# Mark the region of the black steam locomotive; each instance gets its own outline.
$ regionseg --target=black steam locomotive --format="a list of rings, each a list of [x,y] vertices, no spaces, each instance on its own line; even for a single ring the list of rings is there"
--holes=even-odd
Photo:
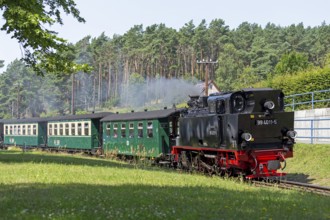
[[[285,159],[293,156],[293,146],[296,133],[293,129],[294,123],[294,112],[284,112],[284,95],[280,90],[266,89],[245,89],[241,91],[215,94],[205,97],[192,97],[188,104],[189,108],[183,111],[179,120],[180,136],[178,137],[177,146],[173,146],[172,151],[172,155],[174,155],[174,165],[181,167],[188,170],[196,170],[223,175],[242,175],[248,178],[255,178],[275,176],[281,176],[285,173],[278,173],[277,170],[285,167]]]

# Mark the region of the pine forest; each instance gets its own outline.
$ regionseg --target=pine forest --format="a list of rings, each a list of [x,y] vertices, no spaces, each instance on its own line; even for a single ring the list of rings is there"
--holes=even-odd
[[[283,89],[286,95],[324,89],[328,89],[330,84],[330,25],[323,23],[316,27],[305,27],[302,23],[284,27],[269,23],[265,26],[244,22],[236,28],[229,28],[222,19],[215,19],[209,23],[204,20],[199,24],[190,21],[178,30],[174,29],[163,24],[156,24],[146,27],[137,24],[122,35],[107,36],[103,33],[99,36],[87,36],[72,45],[73,50],[61,55],[69,57],[79,64],[89,64],[92,68],[91,73],[78,72],[74,74],[45,74],[41,76],[30,69],[20,60],[13,60],[6,69],[2,68],[0,78],[0,118],[14,118],[48,116],[83,112],[100,111],[104,110],[109,111],[116,107],[122,107],[127,109],[150,108],[160,108],[167,106],[178,105],[188,99],[188,95],[199,94],[194,85],[205,80],[206,68],[208,68],[208,79],[213,81],[222,91],[237,90],[249,87],[269,87]],[[199,64],[202,60],[215,61],[209,65]]]

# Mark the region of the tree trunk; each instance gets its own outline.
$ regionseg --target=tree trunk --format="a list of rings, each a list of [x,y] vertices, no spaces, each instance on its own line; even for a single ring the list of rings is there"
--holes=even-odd
[[[195,73],[196,60],[196,56],[193,52],[192,56],[191,69],[191,76],[194,77]]]
[[[96,79],[97,81],[96,76],[94,76],[93,91],[93,111],[95,111],[96,99],[95,101],[96,97]]]
[[[117,98],[118,94],[118,70],[119,72],[118,68],[117,71],[115,73],[115,90],[114,97]]]
[[[108,75],[109,73],[108,78],[108,85],[107,98],[107,102],[110,98],[111,100],[111,62],[109,59],[108,64]]]
[[[101,106],[102,94],[102,63],[99,63],[99,73],[98,80],[99,78],[98,85],[98,106]]]

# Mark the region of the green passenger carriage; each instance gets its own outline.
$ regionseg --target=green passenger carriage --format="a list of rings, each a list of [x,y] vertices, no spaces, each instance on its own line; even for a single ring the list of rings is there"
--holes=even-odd
[[[112,113],[106,112],[89,114],[79,115],[75,115],[55,117],[48,120],[47,130],[48,138],[48,148],[52,149],[63,150],[70,150],[74,151],[76,150],[94,153],[101,149],[102,143],[102,129],[100,119]]]
[[[4,131],[3,144],[6,146],[33,147],[45,146],[47,140],[47,136],[46,132],[47,122],[46,118],[31,118],[27,119],[16,119],[2,120],[3,124],[3,133]]]
[[[135,112],[120,114],[113,114],[106,117],[101,120],[103,123],[103,146],[105,153],[109,152],[121,155],[141,156],[152,157],[160,157],[165,156],[171,152],[171,148],[175,142],[175,137],[177,133],[177,121],[180,114],[180,111],[176,109],[166,109],[154,111]]]

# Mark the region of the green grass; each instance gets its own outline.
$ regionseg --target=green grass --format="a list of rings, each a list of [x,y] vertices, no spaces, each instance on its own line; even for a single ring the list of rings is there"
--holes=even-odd
[[[295,180],[303,182],[326,186],[330,186],[330,145],[321,145],[299,144],[294,145],[294,157],[287,160],[287,167],[284,171],[288,173],[287,177],[289,181],[290,180]]]
[[[37,152],[30,152],[26,153],[11,151],[0,151],[0,219],[157,219],[330,219],[330,197],[275,188],[259,188],[231,180],[226,180],[216,177],[209,177],[198,175],[183,174],[176,171],[165,170],[154,167],[143,166],[139,168],[135,166],[116,161],[85,157],[80,155],[48,154]]]

